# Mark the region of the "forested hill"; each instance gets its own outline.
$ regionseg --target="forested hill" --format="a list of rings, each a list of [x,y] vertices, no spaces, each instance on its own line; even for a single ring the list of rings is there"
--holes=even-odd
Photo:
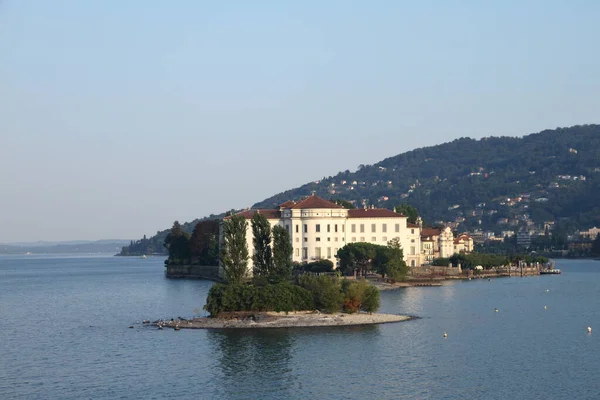
[[[458,221],[467,229],[477,227],[499,231],[507,224],[532,221],[539,224],[549,221],[560,221],[574,228],[600,226],[600,125],[584,125],[545,131],[520,138],[508,137],[490,137],[479,140],[463,138],[435,146],[418,149],[391,157],[373,165],[361,165],[356,172],[345,171],[276,195],[256,204],[255,207],[271,207],[289,199],[297,199],[315,192],[324,198],[340,198],[352,201],[358,206],[364,204],[390,208],[401,203],[407,203],[416,207],[427,223]]]
[[[505,229],[514,230],[520,226],[541,225],[545,222],[554,221],[569,230],[600,225],[600,125],[582,125],[545,131],[520,138],[510,137],[490,137],[479,140],[463,138],[435,146],[418,149],[391,157],[373,165],[361,165],[356,172],[345,171],[278,194],[254,205],[263,208],[274,207],[288,200],[297,200],[314,192],[324,198],[349,200],[359,207],[363,205],[391,208],[402,203],[407,203],[416,207],[426,223],[449,222],[460,223],[459,230],[479,228],[498,232]],[[161,231],[157,236],[145,240],[161,245],[167,231]],[[197,221],[183,225],[184,230],[190,232]]]

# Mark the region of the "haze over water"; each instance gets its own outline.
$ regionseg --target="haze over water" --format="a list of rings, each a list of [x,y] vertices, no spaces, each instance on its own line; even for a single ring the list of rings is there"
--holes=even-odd
[[[563,275],[455,282],[440,288],[410,288],[382,293],[382,312],[414,315],[421,318],[403,323],[364,327],[226,331],[184,330],[158,330],[138,324],[142,319],[189,317],[201,309],[211,282],[192,280],[167,280],[163,273],[163,259],[57,256],[0,256],[0,306],[2,355],[0,365],[0,399],[112,399],[116,398],[305,399],[317,398],[396,399],[596,399],[600,397],[600,375],[597,370],[600,353],[600,262],[558,260]],[[587,334],[586,326],[593,326],[594,332]],[[127,329],[135,321],[135,329]]]

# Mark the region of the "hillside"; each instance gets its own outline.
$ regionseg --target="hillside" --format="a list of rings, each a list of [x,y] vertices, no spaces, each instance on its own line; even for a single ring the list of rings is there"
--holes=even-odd
[[[600,225],[600,148],[600,125],[583,125],[567,128],[559,128],[517,138],[513,137],[490,137],[479,140],[463,138],[435,146],[418,149],[394,156],[372,165],[361,165],[356,172],[345,171],[278,194],[255,204],[254,207],[269,208],[291,199],[297,200],[314,192],[321,197],[349,200],[357,206],[368,205],[390,208],[402,203],[407,203],[416,207],[427,223],[451,222],[461,230],[478,228],[497,232],[507,229],[514,230],[520,226],[542,226],[546,222],[555,222],[570,230]]]

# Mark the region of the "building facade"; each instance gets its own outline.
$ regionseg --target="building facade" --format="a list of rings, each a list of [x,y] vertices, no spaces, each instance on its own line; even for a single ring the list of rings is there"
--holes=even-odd
[[[391,210],[376,208],[348,209],[314,195],[297,202],[289,201],[282,204],[276,209],[248,209],[237,214],[246,217],[248,223],[246,237],[250,258],[248,265],[251,270],[253,250],[251,220],[255,212],[264,215],[272,227],[278,225],[284,227],[289,233],[293,248],[293,261],[302,263],[323,259],[327,259],[337,265],[336,255],[339,249],[350,243],[365,242],[384,246],[393,239],[398,239],[403,250],[404,259],[408,266],[414,267],[430,263],[433,258],[442,257],[449,257],[456,252],[465,251],[469,248],[463,244],[467,237],[461,239],[460,244],[455,242],[454,236],[449,228],[433,231],[422,228],[421,224],[410,224],[406,216]],[[472,251],[472,240],[468,251]]]

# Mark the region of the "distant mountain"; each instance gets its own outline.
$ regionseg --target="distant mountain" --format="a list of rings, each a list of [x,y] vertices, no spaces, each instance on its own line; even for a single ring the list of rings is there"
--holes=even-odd
[[[426,223],[452,223],[461,230],[481,229],[494,231],[515,230],[521,227],[541,227],[546,223],[554,223],[569,231],[600,225],[600,125],[581,125],[544,131],[519,138],[511,137],[490,137],[481,139],[461,138],[448,143],[414,150],[391,157],[372,165],[361,165],[355,173],[348,170],[277,194],[256,204],[252,208],[272,208],[288,200],[297,200],[314,192],[321,197],[351,201],[357,206],[371,206],[390,208],[402,203],[407,203],[416,207]],[[189,224],[186,230],[191,231],[194,225]]]
[[[126,240],[99,240],[97,241],[80,241],[48,242],[43,241],[35,242],[24,242],[4,244],[0,244],[0,254],[23,254],[27,253],[38,254],[77,253],[113,253],[130,242]]]

